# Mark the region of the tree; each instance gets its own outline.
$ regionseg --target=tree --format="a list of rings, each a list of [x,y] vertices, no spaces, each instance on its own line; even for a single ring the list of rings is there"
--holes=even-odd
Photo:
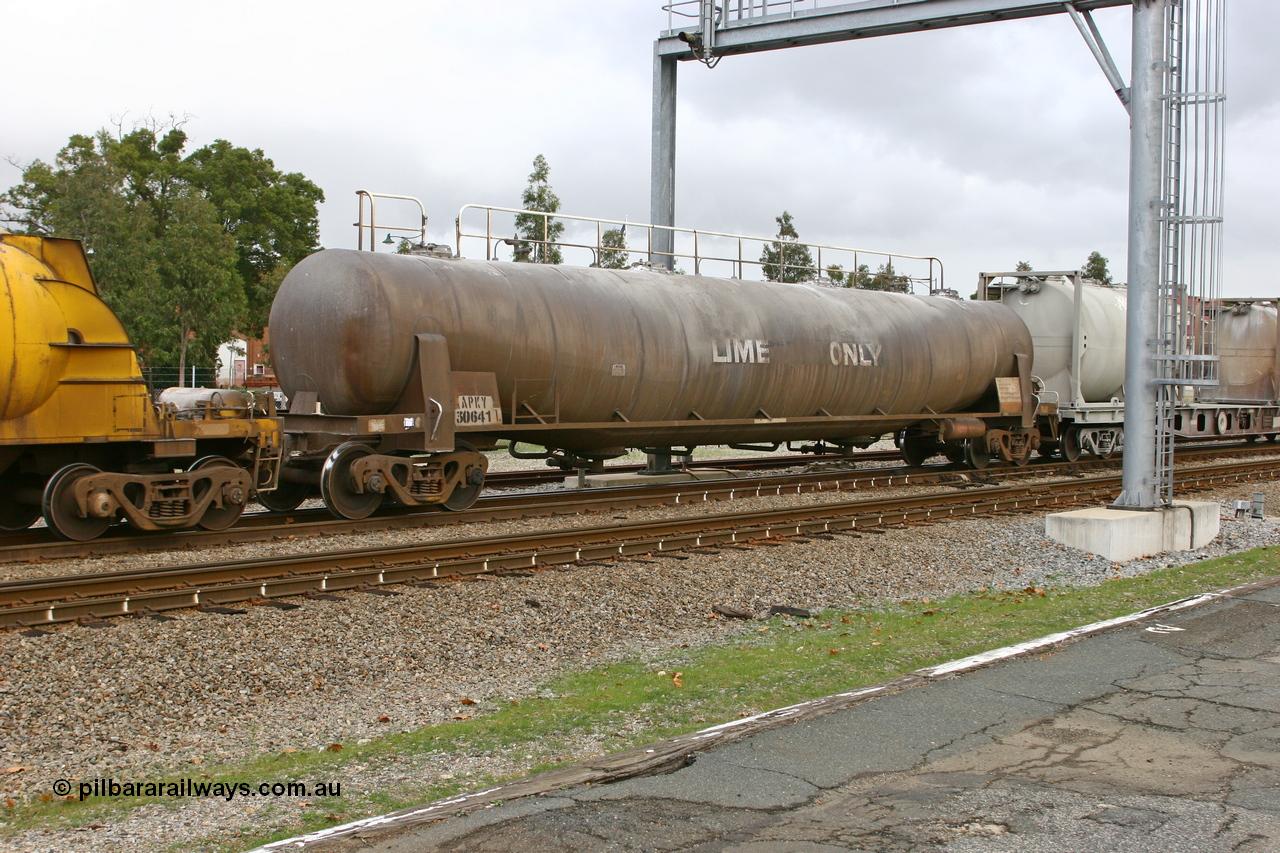
[[[261,151],[249,151],[220,140],[184,158],[187,137],[179,124],[150,123],[127,132],[74,135],[50,165],[38,160],[24,168],[21,181],[0,196],[6,216],[29,232],[82,239],[104,300],[116,311],[146,364],[212,367],[218,345],[236,332],[258,333],[279,283],[293,263],[317,247],[316,203],[324,199],[321,190],[300,174],[280,174]]]
[[[872,281],[872,276],[868,265],[864,264],[860,264],[847,276],[848,286],[861,289],[870,289]]]
[[[564,230],[564,224],[547,215],[559,211],[560,200],[549,185],[549,165],[543,154],[538,154],[533,160],[533,169],[528,178],[528,183],[522,195],[522,207],[531,213],[518,214],[515,219],[516,240],[531,243],[530,260],[535,263],[558,264],[562,262],[562,254],[556,243]]]
[[[257,336],[265,324],[277,286],[289,268],[319,248],[318,204],[324,201],[323,191],[299,172],[280,172],[262,150],[234,146],[222,138],[193,152],[184,162],[183,176],[214,205],[223,228],[233,238],[236,252],[236,268],[248,301],[247,326],[240,330]]]
[[[1034,269],[1033,265],[1029,261],[1023,260],[1017,262],[1015,266],[1015,272],[1029,272]]]
[[[903,293],[910,292],[910,280],[908,276],[897,274],[891,261],[879,267],[877,271],[864,286],[868,289]]]
[[[844,270],[843,266],[839,264],[832,264],[827,266],[825,270],[828,280],[835,286],[849,286],[848,281],[848,276]]]
[[[814,261],[808,247],[798,242],[798,233],[795,228],[791,214],[785,210],[775,220],[779,227],[776,240],[765,246],[760,259],[765,277],[769,281],[793,283],[815,279]]]
[[[1112,284],[1112,277],[1108,267],[1108,260],[1097,251],[1093,251],[1089,256],[1083,269],[1085,278],[1091,279],[1102,284]]]
[[[614,269],[626,269],[629,264],[629,253],[627,248],[624,224],[621,228],[605,230],[601,236],[599,254],[596,265],[601,268]]]
[[[185,377],[189,356],[194,355],[194,362],[209,365],[215,360],[219,344],[228,339],[247,313],[248,301],[237,268],[236,242],[221,226],[216,207],[192,188],[169,199],[171,219],[160,247],[159,266],[162,290],[147,301],[158,301],[167,310],[157,328],[164,340],[176,341],[180,385]],[[209,330],[226,330],[223,334],[211,335]]]

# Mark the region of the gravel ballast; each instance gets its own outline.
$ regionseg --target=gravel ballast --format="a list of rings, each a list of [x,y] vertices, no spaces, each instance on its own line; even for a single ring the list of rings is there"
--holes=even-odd
[[[0,800],[35,798],[56,778],[150,778],[289,749],[316,750],[452,719],[467,696],[482,709],[538,692],[551,677],[570,669],[712,641],[749,627],[707,616],[716,603],[759,612],[772,604],[848,608],[895,600],[935,597],[981,588],[1082,585],[1280,542],[1280,520],[1234,519],[1228,502],[1262,491],[1269,509],[1280,507],[1280,483],[1234,485],[1200,497],[1223,503],[1222,534],[1206,549],[1118,565],[1063,548],[1044,539],[1042,514],[966,520],[865,535],[699,555],[686,560],[634,560],[423,588],[399,587],[396,595],[346,594],[339,600],[300,600],[300,608],[249,607],[239,616],[187,611],[171,619],[114,620],[107,627],[67,626],[38,633],[0,632],[0,768],[28,768],[0,776]],[[299,807],[286,800],[267,806],[251,801],[196,800],[133,809],[119,822],[91,831],[40,829],[0,838],[0,849],[163,848],[249,826],[261,831],[299,826]],[[427,756],[405,766],[347,766],[342,771],[343,788],[362,793],[408,778],[516,773],[523,768],[518,756]],[[495,525],[505,532],[602,523],[600,515]],[[591,755],[609,747],[606,735],[587,734],[560,759]],[[398,533],[324,541],[326,547],[371,547]],[[666,513],[665,509],[625,513],[627,522]],[[220,550],[219,558],[241,550],[261,554],[262,545]],[[801,500],[848,499],[847,495],[806,496]],[[730,512],[730,504],[715,503],[705,511]],[[315,549],[315,543],[290,542],[282,546]],[[139,567],[160,554],[129,559]],[[797,498],[768,498],[760,503],[795,502]],[[474,525],[465,536],[492,534]]]

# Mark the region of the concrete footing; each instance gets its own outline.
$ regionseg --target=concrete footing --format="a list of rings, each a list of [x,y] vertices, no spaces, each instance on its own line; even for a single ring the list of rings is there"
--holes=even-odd
[[[1064,545],[1104,557],[1114,562],[1121,562],[1172,551],[1188,550],[1202,547],[1214,539],[1219,531],[1219,504],[1211,501],[1175,501],[1171,508],[1147,511],[1126,510],[1107,507],[1090,508],[1051,514],[1046,517],[1045,531],[1049,538]]]
[[[614,486],[647,485],[684,483],[705,480],[719,480],[743,475],[742,473],[723,469],[707,469],[701,468],[657,474],[645,474],[634,472],[588,473],[580,485],[577,475],[566,476],[564,483],[566,487],[600,488]]]

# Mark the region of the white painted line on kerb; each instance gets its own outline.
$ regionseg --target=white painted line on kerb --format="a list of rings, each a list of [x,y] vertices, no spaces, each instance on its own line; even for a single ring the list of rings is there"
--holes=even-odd
[[[1073,639],[1141,621],[1154,615],[1175,612],[1232,596],[1242,586],[1199,595],[1156,606],[1127,615],[1092,623],[1072,629],[919,670],[906,674],[928,679],[934,679],[983,667],[999,661],[1023,655]],[[484,797],[500,790],[502,785],[432,803],[407,812],[369,817],[266,844],[249,853],[259,853],[295,848],[373,828],[408,822],[448,807]],[[826,696],[718,724],[684,736],[686,742],[713,741],[732,730],[753,722],[792,717],[807,708],[832,699],[868,698],[892,689],[893,684],[881,684]]]
[[[1208,593],[1150,608],[1131,614],[1089,624],[1022,643],[1012,645],[920,670],[915,673],[929,679],[975,669],[997,661],[1029,653],[1039,649],[1059,644],[1068,640],[1139,621],[1156,614],[1173,612],[1206,603],[1212,600],[1223,597],[1223,593]]]

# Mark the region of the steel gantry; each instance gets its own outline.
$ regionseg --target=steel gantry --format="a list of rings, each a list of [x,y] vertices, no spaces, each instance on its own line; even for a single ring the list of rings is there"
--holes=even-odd
[[[677,63],[697,60],[712,68],[725,56],[1055,14],[1069,14],[1131,119],[1128,240],[1128,302],[1125,387],[1126,400],[1123,487],[1116,505],[1132,509],[1164,506],[1172,495],[1172,407],[1184,389],[1212,381],[1213,367],[1211,324],[1206,307],[1216,298],[1220,279],[1222,70],[1225,0],[872,0],[827,5],[817,0],[677,0],[663,6],[669,22],[654,44],[651,187],[651,223],[674,226]],[[1131,83],[1126,86],[1090,13],[1097,9],[1128,5],[1133,7]],[[672,232],[658,229],[653,263],[670,265]],[[1189,259],[1180,247],[1188,241],[1196,247]]]

